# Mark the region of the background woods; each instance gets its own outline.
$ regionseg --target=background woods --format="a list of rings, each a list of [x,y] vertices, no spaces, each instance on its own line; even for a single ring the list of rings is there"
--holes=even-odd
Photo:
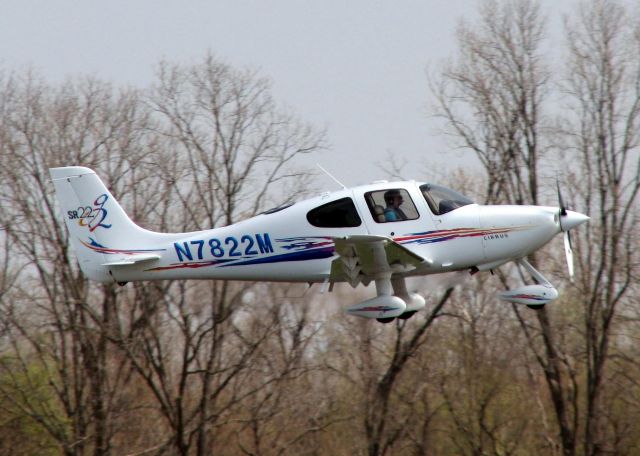
[[[439,454],[499,455],[540,454],[637,454],[640,450],[639,284],[640,145],[640,16],[616,1],[596,0],[582,3],[564,23],[561,63],[550,58],[548,18],[538,2],[522,0],[484,2],[476,22],[462,22],[456,34],[459,53],[428,76],[433,111],[455,145],[477,156],[482,166],[436,180],[462,190],[482,203],[556,204],[556,176],[572,209],[591,215],[590,224],[575,231],[576,281],[568,282],[562,246],[555,242],[534,259],[563,291],[560,299],[539,313],[497,301],[496,292],[520,281],[517,271],[504,266],[496,275],[477,274],[452,289],[453,281],[425,279],[412,284],[427,295],[427,309],[409,320],[386,325],[343,316],[340,308],[368,291],[339,285],[333,294],[321,295],[302,286],[214,281],[136,283],[122,287],[90,283],[79,273],[47,174],[50,167],[79,164],[95,168],[135,221],[156,231],[188,231],[233,223],[308,193],[312,176],[300,166],[302,156],[327,147],[324,132],[300,120],[273,100],[270,81],[254,70],[234,68],[210,54],[191,65],[160,62],[152,87],[124,89],[94,78],[78,78],[53,86],[33,72],[2,72],[0,81],[0,454],[132,455]]]

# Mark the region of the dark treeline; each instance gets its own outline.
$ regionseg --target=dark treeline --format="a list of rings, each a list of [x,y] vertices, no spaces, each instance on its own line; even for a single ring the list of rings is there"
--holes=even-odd
[[[341,305],[354,302],[365,292],[338,285],[334,294],[320,295],[301,286],[213,281],[149,282],[123,286],[89,283],[80,272],[48,178],[48,168],[76,164],[95,168],[137,224],[156,231],[189,231],[234,223],[308,192],[310,175],[299,167],[299,156],[326,148],[324,133],[279,107],[272,97],[270,82],[255,71],[234,68],[210,54],[192,65],[159,63],[154,84],[144,89],[122,89],[94,78],[79,78],[53,86],[32,72],[0,73],[0,355],[0,455],[250,455],[351,454],[586,455],[640,453],[640,255],[640,204],[640,17],[616,1],[595,0],[580,4],[565,22],[563,42],[551,43],[544,13],[535,1],[485,1],[475,22],[460,24],[457,34],[458,53],[429,76],[433,109],[453,143],[478,156],[482,170],[445,181],[487,203],[555,204],[556,175],[572,209],[591,215],[591,222],[575,231],[576,281],[568,282],[560,238],[533,258],[560,289],[562,297],[539,312],[497,301],[495,293],[520,281],[517,271],[503,266],[495,275],[477,274],[454,289],[430,279],[415,284],[427,295],[427,309],[409,320],[386,325],[342,315]],[[545,58],[549,47],[563,48],[561,63]]]

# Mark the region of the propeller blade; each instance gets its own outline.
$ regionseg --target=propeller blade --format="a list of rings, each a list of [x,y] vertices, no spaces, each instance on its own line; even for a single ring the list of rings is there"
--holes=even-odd
[[[574,270],[573,255],[570,235],[568,231],[564,231],[564,245],[566,258],[568,269],[570,281],[573,282],[574,278]]]
[[[567,214],[567,212],[566,207],[563,200],[558,180],[556,179],[557,192],[558,196],[559,206],[559,215],[560,217],[568,215]]]

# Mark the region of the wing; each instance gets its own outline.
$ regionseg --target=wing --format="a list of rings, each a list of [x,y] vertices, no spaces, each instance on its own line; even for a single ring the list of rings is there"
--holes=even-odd
[[[354,235],[333,239],[335,246],[335,250],[339,257],[332,262],[329,282],[347,281],[354,287],[361,283],[366,285],[376,278],[381,272],[407,273],[419,267],[426,267],[430,265],[430,261],[418,255],[387,237],[371,235]]]

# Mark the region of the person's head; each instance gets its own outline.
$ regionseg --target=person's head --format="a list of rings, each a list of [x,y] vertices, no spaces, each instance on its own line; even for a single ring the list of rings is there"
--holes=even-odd
[[[397,189],[392,189],[385,192],[384,197],[386,204],[389,206],[399,207],[403,202],[403,198],[400,191]]]

